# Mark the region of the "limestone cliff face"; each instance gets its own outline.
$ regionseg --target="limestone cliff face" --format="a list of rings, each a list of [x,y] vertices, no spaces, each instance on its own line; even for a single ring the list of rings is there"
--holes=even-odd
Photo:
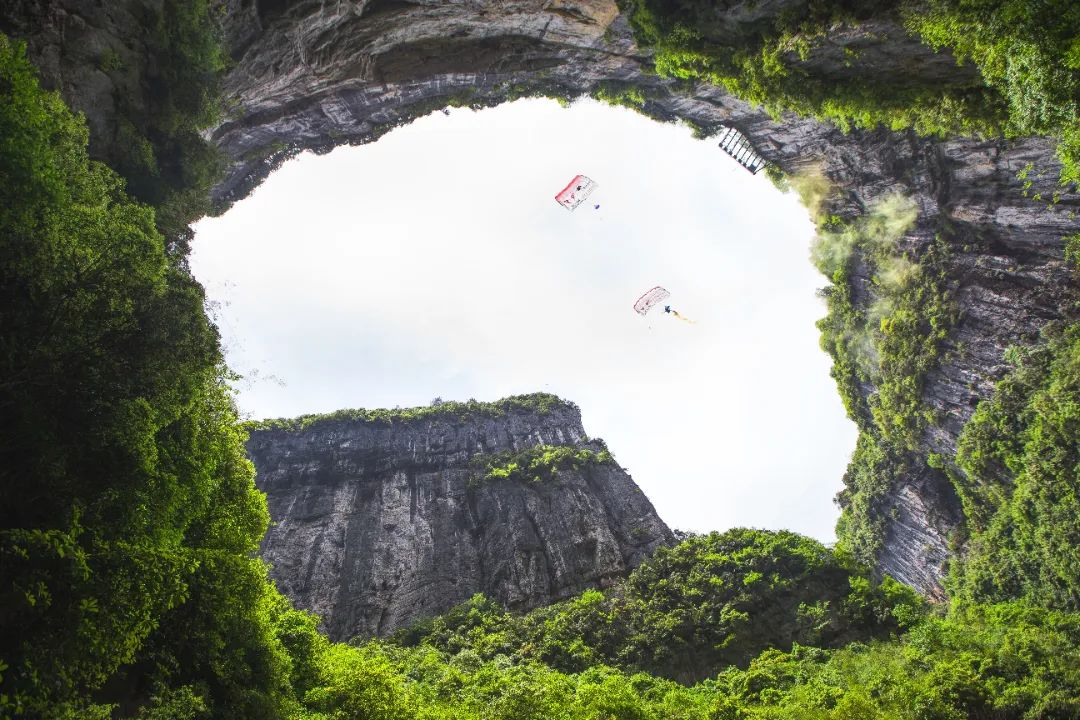
[[[607,80],[628,83],[647,91],[645,111],[661,120],[687,119],[709,132],[724,124],[739,128],[765,158],[788,173],[816,167],[840,189],[831,209],[845,217],[861,214],[881,197],[898,191],[915,199],[920,218],[901,248],[917,258],[939,234],[949,248],[948,268],[960,316],[946,343],[944,359],[924,382],[923,404],[935,417],[912,460],[913,471],[893,488],[882,510],[887,540],[878,560],[879,568],[928,593],[939,594],[949,534],[961,519],[957,501],[946,478],[923,461],[929,451],[952,456],[960,429],[1006,368],[1002,354],[1009,345],[1034,341],[1041,326],[1068,313],[1066,289],[1073,282],[1063,261],[1063,236],[1078,229],[1079,197],[1065,192],[1049,210],[1046,201],[1058,191],[1052,141],[1035,137],[1013,141],[966,139],[942,141],[883,131],[844,133],[830,125],[790,115],[777,119],[705,83],[688,88],[652,75],[649,53],[635,46],[628,23],[611,0],[222,0],[225,31],[233,63],[225,80],[229,116],[208,135],[226,155],[230,169],[214,195],[222,207],[246,194],[285,160],[305,149],[323,153],[340,144],[369,142],[395,126],[449,104],[490,105],[539,90],[574,97]],[[75,107],[89,112],[93,131],[112,91],[87,64],[82,48],[108,42],[136,48],[140,38],[118,11],[87,11],[78,0],[22,1],[0,11],[1,26],[30,37],[32,55]],[[856,71],[885,77],[895,84],[962,81],[974,72],[945,54],[934,54],[893,23],[874,20],[855,29],[837,30],[806,62],[821,76],[843,78]],[[794,0],[731,0],[717,5],[715,33],[747,32],[798,2]],[[853,278],[856,302],[868,303],[874,297],[868,271]],[[1030,164],[1036,169],[1026,194],[1017,174]],[[115,141],[99,132],[94,138],[99,147]],[[156,5],[147,0],[124,6]],[[729,162],[716,148],[717,162]],[[859,57],[854,69],[847,56]]]
[[[257,469],[257,485],[267,494],[273,523],[260,549],[280,589],[301,607],[319,613],[332,640],[384,634],[442,612],[480,591],[512,608],[530,608],[570,596],[590,587],[604,587],[619,579],[659,545],[671,541],[672,534],[628,475],[612,462],[559,471],[545,481],[484,479],[475,462],[477,456],[524,449],[540,444],[602,449],[602,444],[586,438],[576,406],[561,402],[546,411],[513,408],[497,414],[485,410],[397,420],[326,419],[299,429],[271,429],[254,431],[247,447]]]

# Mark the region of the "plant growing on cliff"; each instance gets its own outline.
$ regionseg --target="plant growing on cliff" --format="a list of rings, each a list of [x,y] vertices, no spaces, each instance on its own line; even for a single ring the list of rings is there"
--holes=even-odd
[[[845,488],[836,498],[843,511],[837,527],[838,539],[863,562],[873,564],[881,547],[885,520],[883,503],[896,481],[911,466],[910,453],[916,450],[927,421],[922,402],[922,382],[939,361],[942,345],[957,316],[947,278],[947,250],[940,237],[916,255],[902,239],[917,220],[914,204],[900,196],[888,196],[875,205],[866,216],[845,222],[818,212],[819,230],[811,249],[811,260],[832,282],[822,292],[829,312],[819,323],[822,347],[833,358],[832,372],[848,414],[859,426],[860,438],[844,478]],[[855,302],[857,282],[862,289],[862,300]],[[828,192],[816,189],[811,198],[825,197]]]
[[[836,501],[842,510],[836,529],[839,547],[848,552],[859,562],[875,567],[884,543],[884,528],[887,509],[886,503],[896,484],[910,469],[906,456],[889,443],[879,440],[873,432],[864,431],[859,433],[855,450],[843,477],[844,488],[837,496]]]
[[[130,91],[142,95],[119,98],[118,137],[113,140],[118,155],[109,159],[127,182],[127,191],[139,200],[155,206],[157,225],[166,238],[184,248],[189,234],[185,227],[210,211],[209,192],[225,167],[219,154],[199,133],[217,121],[221,114],[220,83],[227,61],[217,5],[208,0],[165,0],[153,12],[146,46],[147,56],[136,69],[140,85]],[[128,151],[133,147],[139,147],[137,154]]]
[[[592,91],[591,96],[595,99],[613,106],[621,106],[636,110],[643,108],[646,102],[646,97],[640,89],[633,86],[609,82],[600,84]]]
[[[514,412],[531,413],[546,415],[564,409],[578,412],[575,404],[548,393],[534,393],[509,397],[490,402],[481,402],[471,399],[465,402],[453,401],[443,401],[438,404],[411,408],[381,409],[347,409],[321,414],[308,414],[292,418],[280,418],[245,422],[245,429],[250,432],[275,430],[286,431],[298,431],[343,422],[403,423],[424,420],[444,420],[461,423],[472,417],[502,417]]]
[[[548,482],[556,479],[560,471],[579,470],[586,467],[605,464],[614,465],[614,459],[606,449],[597,452],[587,447],[541,444],[518,451],[506,451],[498,453],[477,455],[471,462],[475,472],[468,484],[474,487],[481,483],[502,480],[524,482]]]
[[[939,78],[920,84],[916,77],[883,77],[880,72],[864,70],[857,61],[858,52],[844,54],[847,72],[826,79],[806,65],[830,32],[840,27],[854,27],[865,20],[890,13],[893,4],[871,0],[860,2],[819,2],[790,8],[739,33],[716,22],[710,1],[683,3],[677,7],[652,0],[625,0],[621,5],[629,16],[639,43],[655,48],[655,62],[658,73],[681,79],[703,79],[764,108],[776,116],[787,110],[831,120],[846,131],[854,127],[868,128],[883,124],[894,129],[913,127],[926,134],[990,132],[1002,116],[985,89],[962,80],[949,86]]]
[[[1070,0],[1050,0],[1035,3],[1024,0],[1001,0],[977,2],[966,0],[931,0],[909,6],[904,13],[906,24],[934,49],[949,48],[960,62],[971,61],[978,68],[985,83],[1000,95],[1007,107],[1006,136],[1051,135],[1059,137],[1058,156],[1062,162],[1061,183],[1080,183],[1080,42],[1080,7]]]
[[[1072,267],[1075,274],[1080,273],[1080,233],[1075,233],[1065,238],[1065,259]]]
[[[946,245],[939,240],[914,257],[903,250],[902,238],[915,222],[916,212],[911,202],[899,196],[889,196],[877,203],[866,216],[819,231],[810,255],[817,266],[833,283],[824,293],[829,314],[817,324],[822,332],[822,346],[834,359],[833,373],[850,416],[864,428],[872,427],[885,440],[913,450],[925,421],[921,409],[921,386],[926,373],[937,364],[941,345],[956,316],[946,278]],[[855,307],[852,297],[852,267],[857,258],[871,273],[872,299],[868,306]],[[864,400],[861,388],[871,384],[877,391]]]
[[[706,80],[766,109],[777,118],[786,110],[831,121],[844,130],[882,126],[895,130],[910,128],[923,135],[1052,135],[1058,137],[1062,184],[1080,182],[1080,56],[1075,39],[1080,33],[1080,14],[1072,0],[1032,3],[1025,0],[938,0],[900,3],[840,0],[791,5],[781,12],[736,31],[719,21],[711,0],[696,0],[674,4],[653,0],[622,0],[620,5],[629,18],[639,44],[653,48],[656,71],[673,78]],[[826,40],[871,19],[903,23],[934,49],[949,48],[960,61],[973,60],[982,76],[974,80],[959,72],[952,79],[915,73],[888,75],[860,61],[865,51],[843,44],[842,73],[825,57],[837,44]]]
[[[960,471],[952,475],[964,507],[970,538],[967,557],[954,565],[953,596],[968,602],[1024,597],[1047,606],[1080,611],[1080,539],[1077,520],[1080,515],[1080,396],[1080,324],[1044,329],[1044,343],[1027,351],[1010,353],[1015,368],[998,384],[993,397],[981,403],[961,434],[956,461]]]

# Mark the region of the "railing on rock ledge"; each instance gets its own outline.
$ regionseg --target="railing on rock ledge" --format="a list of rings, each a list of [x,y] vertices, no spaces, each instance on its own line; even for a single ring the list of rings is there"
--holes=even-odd
[[[758,172],[768,163],[754,149],[747,138],[739,131],[732,127],[725,126],[720,136],[719,147],[754,175]]]

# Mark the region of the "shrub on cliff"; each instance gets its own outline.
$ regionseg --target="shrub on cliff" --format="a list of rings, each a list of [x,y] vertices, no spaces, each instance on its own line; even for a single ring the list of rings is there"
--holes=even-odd
[[[832,121],[844,130],[882,126],[895,130],[910,128],[923,135],[1051,135],[1058,138],[1062,183],[1080,183],[1080,44],[1080,10],[1073,0],[937,0],[896,3],[877,0],[839,0],[791,4],[772,17],[764,16],[732,32],[713,0],[623,0],[619,3],[630,19],[639,43],[654,48],[657,72],[679,79],[699,79],[718,85],[778,116],[784,110]],[[836,49],[829,41],[839,28],[856,28],[866,20],[891,19],[906,26],[932,48],[951,50],[960,61],[971,60],[981,72],[975,81],[958,72],[953,81],[940,77],[919,78],[917,73],[882,74],[880,68],[860,65],[860,44],[845,45],[842,67],[838,61],[811,62],[822,49]]]
[[[614,459],[607,450],[596,451],[590,448],[567,445],[535,445],[520,451],[508,451],[492,454],[482,454],[473,458],[474,473],[469,482],[470,486],[476,486],[481,483],[504,480],[512,481],[541,482],[556,480],[559,471],[580,470],[586,467],[605,464],[614,465]]]
[[[970,539],[967,557],[954,565],[953,590],[958,600],[987,602],[1024,597],[1041,605],[1080,611],[1080,430],[1080,325],[1046,328],[1043,344],[1027,351],[1009,353],[1016,367],[998,385],[993,397],[981,403],[960,437],[957,460],[960,472],[953,472],[953,478],[964,505]]]
[[[141,98],[121,98],[119,109],[121,116],[115,145],[121,154],[109,160],[127,181],[127,191],[140,201],[155,206],[157,226],[170,242],[177,242],[181,251],[186,250],[187,226],[210,211],[209,192],[225,167],[217,150],[200,136],[202,131],[219,120],[222,112],[219,85],[227,60],[218,12],[212,0],[164,0],[155,14],[148,18],[151,22],[146,45],[147,55],[139,67]]]
[[[1080,183],[1080,6],[1072,0],[932,0],[912,5],[906,13],[907,25],[935,49],[949,48],[960,62],[971,61],[977,66],[984,81],[1003,98],[1008,108],[1005,131],[1008,136],[1051,135],[1059,137],[1058,155],[1063,164],[1061,179],[1063,183]]]
[[[840,545],[865,564],[874,565],[883,540],[886,508],[882,504],[893,489],[894,482],[912,469],[912,453],[919,449],[919,438],[931,419],[922,403],[923,381],[940,360],[945,339],[958,316],[947,271],[948,244],[941,238],[918,252],[905,246],[904,238],[916,220],[915,207],[904,197],[893,195],[872,206],[866,214],[846,222],[837,217],[819,217],[819,229],[810,258],[832,283],[822,291],[828,314],[818,322],[822,347],[834,360],[830,373],[835,379],[849,417],[858,425],[861,434],[844,478],[845,489],[836,497],[843,511],[836,530]],[[869,302],[855,303],[857,292],[872,293]],[[867,273],[871,283],[860,285]]]
[[[455,422],[463,422],[471,417],[503,417],[510,413],[519,412],[546,415],[561,409],[578,410],[576,405],[550,393],[534,393],[514,396],[490,402],[482,402],[471,399],[465,402],[447,401],[411,408],[379,409],[345,409],[323,414],[309,414],[291,418],[279,418],[245,422],[245,428],[251,432],[270,430],[297,431],[340,422],[366,422],[392,424],[424,420],[441,420]]]

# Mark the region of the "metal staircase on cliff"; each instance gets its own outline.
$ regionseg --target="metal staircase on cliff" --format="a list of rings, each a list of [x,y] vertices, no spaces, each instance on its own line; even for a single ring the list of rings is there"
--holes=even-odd
[[[720,136],[719,147],[754,175],[768,164],[763,157],[756,152],[750,142],[741,132],[730,126],[725,126]]]

